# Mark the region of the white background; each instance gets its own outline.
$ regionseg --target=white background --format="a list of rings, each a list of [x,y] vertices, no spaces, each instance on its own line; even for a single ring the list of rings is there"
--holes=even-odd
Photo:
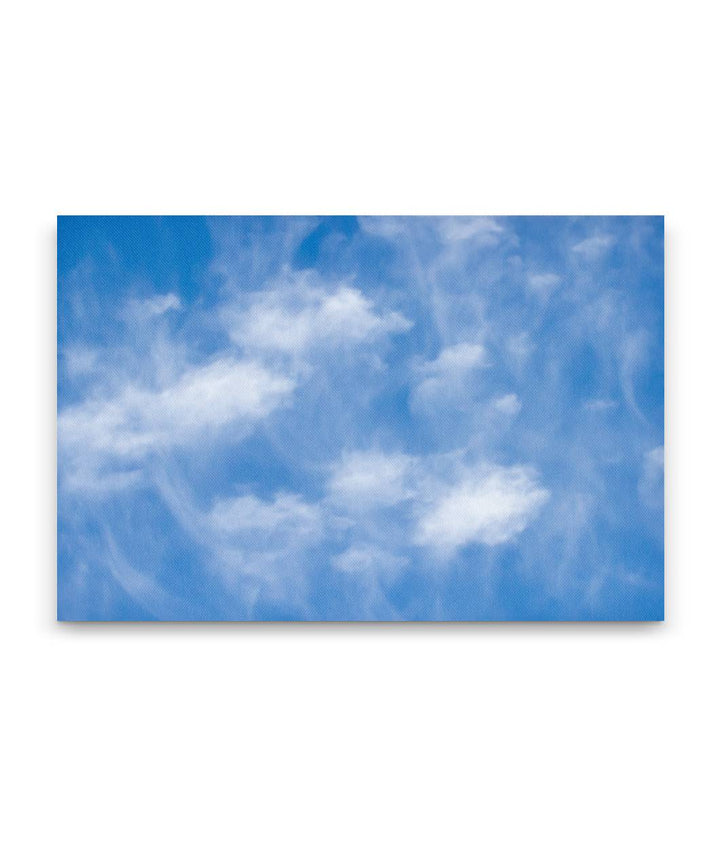
[[[313,854],[440,853],[665,854],[718,852],[718,630],[720,602],[718,547],[718,257],[720,249],[717,21],[705,2],[361,3],[94,2],[15,3],[6,8],[0,37],[2,314],[2,660],[0,849],[9,854]],[[60,213],[252,213],[665,213],[667,232],[667,621],[649,626],[73,626],[55,624],[55,214]]]

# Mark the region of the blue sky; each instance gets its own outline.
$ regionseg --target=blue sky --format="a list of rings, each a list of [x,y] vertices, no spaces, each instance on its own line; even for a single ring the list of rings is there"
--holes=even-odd
[[[227,217],[59,217],[58,222],[58,615],[62,619],[654,620],[663,617],[663,223],[660,217]]]

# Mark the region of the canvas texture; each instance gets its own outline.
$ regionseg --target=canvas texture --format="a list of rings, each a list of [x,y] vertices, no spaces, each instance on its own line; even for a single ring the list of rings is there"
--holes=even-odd
[[[58,217],[58,618],[63,620],[260,621],[660,621],[664,613],[664,230],[662,217],[67,217]]]

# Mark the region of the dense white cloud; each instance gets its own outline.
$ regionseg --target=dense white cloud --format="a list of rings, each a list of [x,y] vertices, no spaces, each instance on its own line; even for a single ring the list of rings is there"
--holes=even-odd
[[[287,402],[295,386],[294,379],[269,370],[256,362],[226,357],[187,371],[167,386],[152,388],[127,383],[110,397],[89,398],[81,404],[65,408],[58,417],[58,446],[65,459],[68,484],[77,487],[88,486],[93,471],[106,470],[113,460],[139,461],[148,454],[208,439],[208,435],[233,424],[249,426]],[[105,487],[126,486],[131,483],[125,472],[105,474]]]
[[[61,447],[78,447],[113,453],[122,456],[140,456],[154,448],[181,445],[188,440],[242,419],[254,420],[266,416],[285,401],[296,385],[292,379],[272,372],[255,362],[229,359],[217,360],[205,366],[189,370],[170,386],[156,390],[135,386],[126,386],[113,398],[88,401],[80,405],[68,408],[60,414],[58,428]]]
[[[549,498],[549,492],[539,485],[533,471],[523,466],[509,467],[494,466],[467,474],[457,483],[438,490],[438,496],[429,502],[429,507],[420,514],[415,533],[415,543],[442,551],[453,551],[466,544],[477,543],[493,546],[506,542],[524,530]]]
[[[337,466],[328,487],[331,499],[355,510],[370,511],[376,516],[377,527],[382,531],[385,508],[407,503],[400,523],[402,544],[410,543],[448,553],[470,543],[480,543],[492,546],[509,540],[526,528],[549,497],[549,491],[540,484],[534,470],[525,466],[505,467],[483,462],[472,465],[461,464],[461,453],[439,456],[416,457],[394,454],[356,452],[344,456]],[[361,558],[352,553],[357,565],[361,564]],[[347,557],[346,563],[349,568],[353,563]]]
[[[270,289],[253,293],[237,304],[227,307],[224,313],[232,339],[241,347],[251,350],[277,352],[300,355],[314,348],[326,346],[341,347],[371,341],[386,334],[406,332],[413,324],[400,313],[394,311],[378,312],[371,300],[358,289],[344,284],[331,288],[310,284],[300,276]]]

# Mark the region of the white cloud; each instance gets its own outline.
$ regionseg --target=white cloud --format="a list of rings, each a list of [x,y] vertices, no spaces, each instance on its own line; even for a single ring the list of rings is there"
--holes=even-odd
[[[429,404],[435,399],[465,395],[466,386],[475,370],[489,365],[487,352],[483,344],[466,342],[444,348],[435,360],[420,362],[416,367],[416,374],[419,378],[414,391],[414,399],[417,404]]]
[[[478,248],[492,247],[497,245],[506,233],[505,227],[492,217],[482,216],[459,216],[455,217],[359,217],[362,230],[367,234],[396,242],[400,239],[410,239],[416,245],[423,245],[443,250],[443,258],[434,260],[444,264],[455,263],[466,259],[466,254]]]
[[[452,243],[470,241],[485,246],[492,246],[497,244],[505,230],[497,221],[489,217],[444,217],[437,220],[437,231],[445,242]]]
[[[599,258],[614,245],[615,240],[611,235],[599,234],[585,239],[572,246],[572,251],[585,260],[592,261]]]
[[[476,343],[461,343],[443,349],[436,359],[422,363],[419,369],[421,373],[431,375],[455,375],[467,372],[478,367],[483,367],[488,364],[487,353],[483,345]]]
[[[70,486],[89,487],[95,472],[101,484],[100,474],[122,461],[139,461],[149,453],[206,440],[209,434],[234,424],[250,425],[286,403],[295,386],[292,379],[269,370],[256,362],[223,358],[206,365],[188,370],[168,386],[155,389],[129,384],[110,397],[89,398],[82,404],[66,408],[58,415],[58,435],[59,447],[68,465],[64,470]],[[114,478],[119,486],[127,486],[129,476],[125,473],[112,473],[109,483],[105,472],[105,483],[108,488]]]
[[[80,445],[121,455],[138,455],[159,446],[181,445],[191,438],[222,427],[239,419],[255,420],[263,417],[282,404],[296,384],[291,379],[274,373],[255,362],[219,359],[205,366],[189,370],[174,383],[165,388],[155,390],[129,385],[113,398],[89,401],[61,412],[57,423],[61,445]]]
[[[318,508],[303,501],[299,496],[285,493],[278,493],[271,502],[262,500],[251,494],[218,500],[208,514],[208,522],[212,529],[225,535],[243,534],[249,532],[275,534],[281,531],[301,537],[308,536],[318,532],[321,527],[321,518]]]
[[[494,399],[492,403],[494,409],[505,415],[514,416],[520,412],[522,405],[520,400],[515,393],[511,393]]]
[[[464,455],[459,452],[422,458],[362,452],[344,456],[329,483],[330,499],[349,509],[374,515],[362,524],[357,518],[352,522],[365,532],[357,551],[350,554],[342,561],[350,567],[372,562],[367,552],[374,536],[389,537],[386,509],[407,502],[393,537],[398,539],[394,551],[410,542],[449,554],[466,543],[482,543],[490,546],[506,542],[524,530],[549,497],[549,492],[540,485],[533,469],[524,466],[506,467],[485,463],[470,465],[462,463]],[[387,542],[381,547],[375,545],[373,549],[389,549]]]
[[[251,350],[270,351],[298,355],[315,347],[330,346],[336,347],[372,341],[386,334],[406,332],[413,326],[399,311],[378,312],[372,301],[356,288],[344,285],[331,289],[310,285],[299,279],[268,290],[251,294],[241,306],[228,307],[225,312],[231,337],[238,345]]]
[[[386,454],[376,451],[357,451],[344,455],[334,469],[328,485],[330,495],[334,502],[348,507],[361,508],[368,508],[376,506],[391,506],[412,496],[409,480],[414,459],[409,456],[401,454]]]
[[[294,389],[295,383],[292,379],[275,373],[256,362],[227,359],[218,359],[207,366],[189,371],[176,384],[145,401],[147,411],[156,424],[191,432],[220,427],[240,417],[255,419],[264,417],[279,406]]]
[[[167,506],[188,534],[206,552],[211,570],[219,574],[227,585],[234,588],[253,577],[255,596],[261,592],[270,597],[282,599],[298,593],[304,584],[301,571],[306,551],[324,537],[327,521],[322,505],[307,502],[300,496],[280,491],[267,501],[247,491],[217,498],[209,509],[200,508],[194,499],[191,486],[176,472],[172,477],[163,471],[157,473],[156,486]]]
[[[534,472],[523,466],[509,467],[494,466],[473,474],[468,473],[457,483],[438,491],[438,495],[419,516],[415,536],[415,543],[445,552],[452,552],[466,544],[479,543],[491,546],[505,543],[524,530],[549,498],[549,492],[538,484]]]
[[[505,232],[505,228],[492,217],[482,216],[426,217],[364,216],[359,218],[360,225],[365,233],[392,240],[402,236],[433,236],[448,244],[470,241],[478,244],[491,246],[497,244],[501,237]]]

